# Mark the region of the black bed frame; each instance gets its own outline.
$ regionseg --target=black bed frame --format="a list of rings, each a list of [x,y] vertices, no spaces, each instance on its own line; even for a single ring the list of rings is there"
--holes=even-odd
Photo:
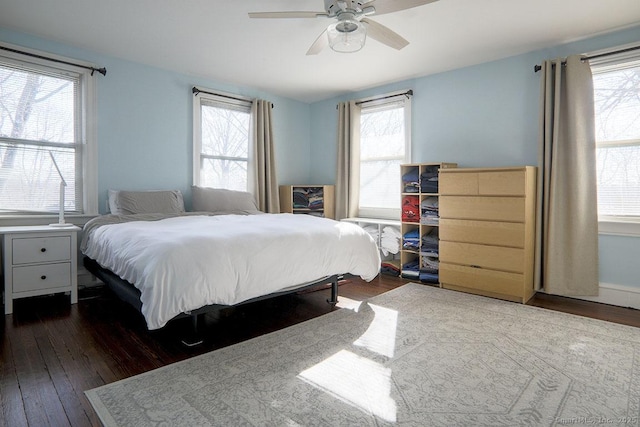
[[[174,317],[172,320],[183,318],[191,318],[191,330],[188,337],[184,337],[181,341],[185,346],[195,346],[202,343],[203,339],[198,330],[199,321],[205,314],[215,312],[232,307],[235,307],[266,299],[298,292],[310,288],[327,283],[331,283],[331,295],[327,302],[332,305],[338,304],[338,281],[342,279],[344,275],[332,275],[313,282],[308,283],[295,288],[284,291],[280,291],[247,300],[234,305],[210,304],[192,311],[182,313]],[[103,282],[110,289],[122,300],[134,307],[137,311],[141,311],[142,303],[140,298],[141,292],[135,286],[121,278],[109,270],[102,267],[94,260],[84,256],[83,263],[88,271]]]

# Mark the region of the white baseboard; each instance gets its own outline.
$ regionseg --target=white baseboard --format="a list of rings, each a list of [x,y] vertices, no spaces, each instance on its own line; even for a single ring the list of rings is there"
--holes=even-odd
[[[640,288],[636,287],[604,283],[600,283],[599,292],[599,296],[595,297],[574,297],[574,298],[630,308],[640,309]]]

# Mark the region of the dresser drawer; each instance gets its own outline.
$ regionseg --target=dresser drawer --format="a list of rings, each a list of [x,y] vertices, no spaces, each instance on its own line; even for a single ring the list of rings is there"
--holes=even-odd
[[[34,263],[62,261],[66,261],[71,259],[71,236],[58,236],[56,237],[50,237],[16,238],[12,239],[12,247],[13,255],[12,264],[16,265]]]
[[[485,170],[475,172],[462,170],[441,171],[439,181],[439,193],[442,195],[485,195],[508,196],[525,196],[526,187],[526,169],[510,170],[501,170],[497,171]]]
[[[478,195],[484,195],[509,196],[524,196],[526,188],[525,181],[525,169],[521,170],[486,172],[478,173]]]
[[[440,281],[445,288],[449,285],[451,285],[505,295],[522,298],[524,293],[524,275],[517,273],[512,273],[472,267],[455,265],[441,262],[439,266],[439,275]]]
[[[439,195],[478,195],[478,173],[468,172],[458,172],[448,173],[441,170],[439,178]]]
[[[518,197],[487,197],[447,196],[441,196],[439,202],[439,212],[440,218],[465,219],[477,220],[500,221],[521,222],[525,222],[525,199]]]
[[[18,267],[13,267],[13,292],[15,293],[71,286],[71,263],[59,263],[57,264],[50,264],[30,266]]]
[[[501,247],[475,244],[444,241],[441,240],[439,247],[439,258],[441,262],[486,268],[491,269],[519,273],[524,273],[524,250],[517,248]]]
[[[439,236],[441,240],[456,242],[475,243],[480,244],[524,248],[525,240],[525,227],[523,223],[505,222],[481,221],[450,219],[441,218],[439,222]]]

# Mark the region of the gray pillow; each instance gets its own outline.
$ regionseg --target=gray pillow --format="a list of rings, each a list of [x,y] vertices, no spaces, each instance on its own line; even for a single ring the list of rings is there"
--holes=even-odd
[[[154,213],[181,213],[185,211],[182,193],[178,190],[154,191],[123,191],[109,190],[109,206],[111,213],[124,215],[131,214]]]
[[[248,192],[240,191],[192,186],[192,202],[194,211],[203,212],[247,213],[255,213],[259,212],[254,196]]]

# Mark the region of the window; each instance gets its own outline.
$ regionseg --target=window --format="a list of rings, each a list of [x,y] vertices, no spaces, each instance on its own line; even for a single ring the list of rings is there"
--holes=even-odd
[[[72,214],[97,213],[97,200],[95,188],[95,167],[87,168],[93,156],[93,144],[89,143],[93,110],[90,108],[93,90],[91,72],[72,66],[67,66],[18,54],[0,52],[0,215],[48,214],[58,212],[60,178],[49,153],[53,155],[67,184],[65,191],[65,211]]]
[[[592,65],[594,87],[597,159],[598,199],[598,212],[600,219],[618,220],[625,219],[640,220],[640,57]]]
[[[194,100],[194,184],[205,187],[223,188],[233,190],[248,191],[249,175],[249,147],[251,124],[251,101],[199,92]]]
[[[399,218],[401,201],[400,164],[410,162],[410,99],[403,93],[384,96],[379,100],[363,101],[361,105],[360,130],[360,180],[359,217]]]

